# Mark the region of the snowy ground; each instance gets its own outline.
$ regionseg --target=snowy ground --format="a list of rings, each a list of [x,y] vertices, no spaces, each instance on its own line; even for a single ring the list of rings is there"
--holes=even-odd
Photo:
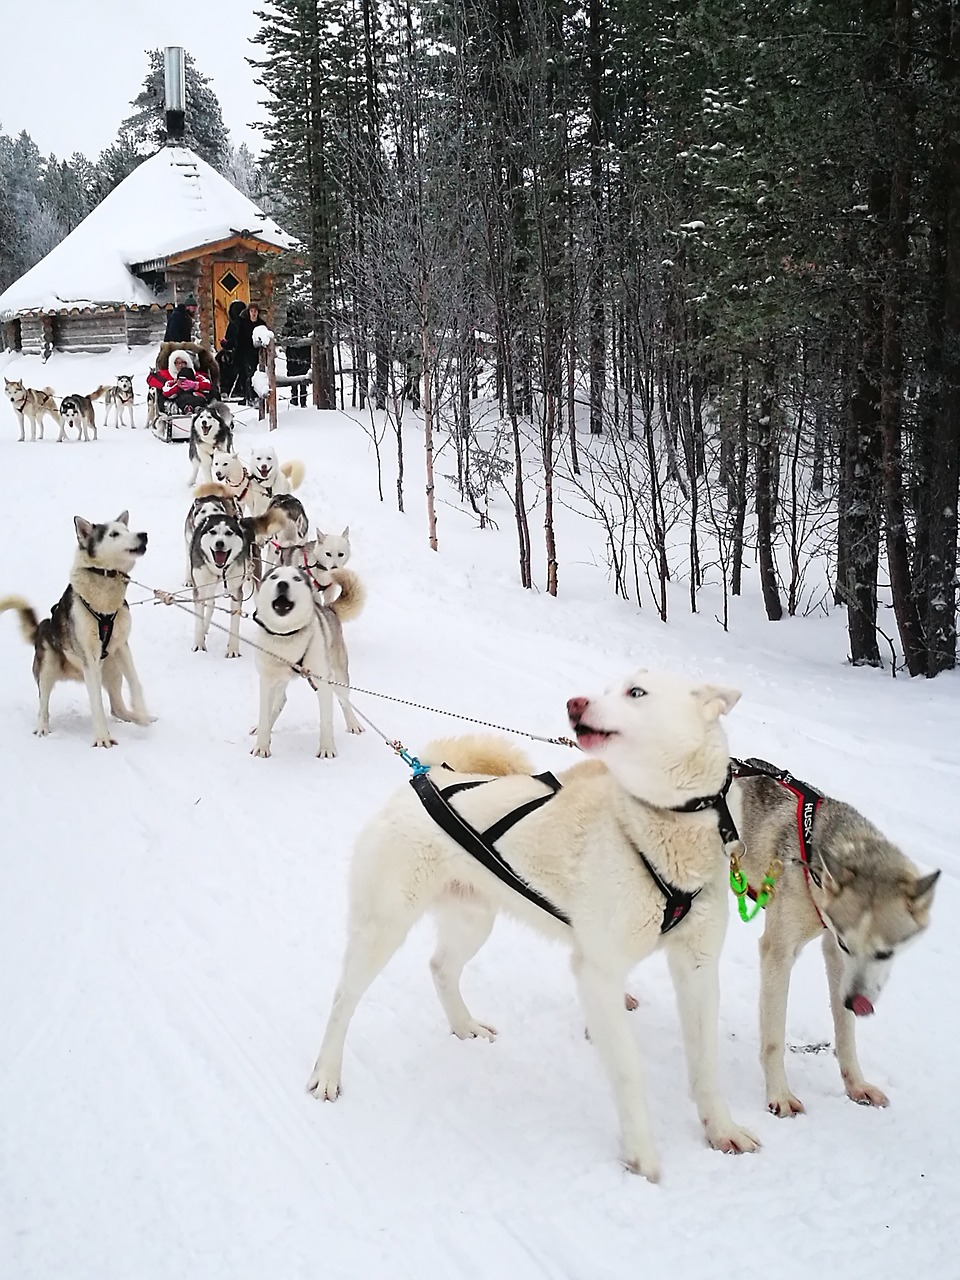
[[[866,1076],[891,1094],[889,1111],[861,1110],[846,1099],[831,1054],[790,1053],[787,1071],[809,1114],[788,1123],[765,1114],[756,1025],[758,927],[732,920],[723,962],[721,1073],[734,1115],[763,1138],[761,1154],[730,1159],[705,1148],[685,1089],[673,996],[659,957],[637,970],[632,983],[665,1179],[656,1189],[620,1169],[611,1094],[584,1034],[565,955],[502,921],[464,979],[469,1003],[501,1030],[497,1044],[458,1042],[448,1034],[426,970],[431,930],[421,927],[370,991],[350,1029],[341,1102],[321,1105],[304,1094],[344,945],[345,863],[358,825],[408,771],[373,733],[340,739],[338,759],[316,760],[316,706],[306,686],[293,690],[266,762],[247,754],[258,699],[252,653],[227,663],[219,632],[207,654],[192,654],[188,615],[150,603],[134,609],[133,649],[156,725],[117,725],[118,748],[94,752],[83,686],[56,688],[51,738],[36,740],[30,657],[12,615],[0,619],[0,767],[6,801],[0,880],[0,1276],[18,1280],[325,1280],[472,1277],[550,1278],[893,1277],[958,1274],[952,1228],[960,1166],[950,1104],[959,1034],[947,985],[960,960],[960,935],[949,924],[958,896],[960,685],[955,675],[924,683],[847,667],[841,617],[763,623],[756,598],[737,604],[729,636],[717,626],[709,595],[697,618],[677,609],[669,627],[613,598],[603,576],[595,528],[561,512],[559,600],[518,588],[509,508],[500,507],[501,531],[478,532],[441,481],[440,555],[427,550],[415,419],[408,425],[408,515],[395,512],[389,463],[384,504],[378,503],[369,439],[349,415],[282,412],[277,450],[308,465],[301,496],[316,522],[338,530],[347,523],[370,603],[347,631],[354,684],[544,735],[565,732],[564,702],[642,664],[702,672],[744,690],[728,727],[735,754],[762,754],[861,807],[925,867],[944,867],[930,934],[900,960],[874,1018],[858,1024]],[[103,430],[97,445],[16,444],[13,414],[0,400],[8,552],[0,593],[20,592],[45,612],[62,591],[73,554],[73,514],[107,520],[125,507],[151,540],[137,579],[160,588],[180,585],[188,468],[185,447],[163,445],[145,432]],[[146,366],[140,352],[0,361],[0,371],[67,393]],[[793,1046],[828,1040],[831,1025],[817,947],[797,967],[787,1032]],[[356,706],[413,748],[458,722],[358,694]],[[566,767],[570,751],[534,745],[540,767]],[[237,436],[245,453],[262,430],[252,421]]]

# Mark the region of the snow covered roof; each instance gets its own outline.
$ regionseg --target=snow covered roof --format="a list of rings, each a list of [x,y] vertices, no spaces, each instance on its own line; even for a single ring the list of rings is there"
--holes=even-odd
[[[167,146],[140,164],[83,221],[44,258],[0,295],[0,320],[30,312],[119,304],[146,305],[159,302],[153,290],[129,270],[132,265],[157,262],[173,255],[230,238],[241,232],[281,249],[294,248],[296,241],[220,174],[188,148]]]

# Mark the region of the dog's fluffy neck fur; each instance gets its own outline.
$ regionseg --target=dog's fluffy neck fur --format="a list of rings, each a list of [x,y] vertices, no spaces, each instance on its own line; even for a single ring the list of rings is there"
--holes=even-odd
[[[77,551],[69,580],[71,586],[76,594],[97,612],[105,614],[116,613],[124,603],[128,582],[126,571],[99,564],[82,548]],[[107,568],[112,576],[105,575]]]

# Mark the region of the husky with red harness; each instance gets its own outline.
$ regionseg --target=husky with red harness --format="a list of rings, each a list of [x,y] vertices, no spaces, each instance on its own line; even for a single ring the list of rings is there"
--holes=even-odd
[[[835,1033],[835,1050],[848,1097],[864,1105],[887,1106],[887,1095],[864,1078],[856,1052],[855,1019],[871,1014],[897,955],[926,929],[939,871],[924,874],[855,808],[829,797],[763,760],[733,761],[733,801],[744,846],[741,861],[750,896],[755,896],[763,882],[775,884],[764,913],[764,932],[760,943],[761,967],[760,1038],[768,1110],[779,1116],[792,1116],[805,1110],[788,1085],[784,1064],[787,998],[792,967],[802,948],[818,935],[822,941]]]

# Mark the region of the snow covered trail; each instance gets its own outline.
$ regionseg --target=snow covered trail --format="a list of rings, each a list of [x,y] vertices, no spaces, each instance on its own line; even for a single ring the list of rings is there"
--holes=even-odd
[[[151,602],[135,607],[132,647],[156,725],[117,725],[118,748],[94,752],[83,686],[56,688],[50,739],[35,740],[30,654],[12,617],[0,619],[0,755],[5,827],[0,856],[0,1275],[18,1280],[338,1280],[442,1277],[587,1280],[721,1278],[954,1274],[952,1224],[960,1165],[950,1115],[959,1034],[947,987],[958,970],[960,717],[956,676],[915,683],[846,668],[840,618],[761,623],[755,599],[738,604],[729,636],[715,624],[709,591],[697,618],[680,612],[668,628],[611,596],[598,563],[597,530],[566,510],[560,521],[561,588],[558,601],[517,588],[509,511],[499,510],[500,532],[479,533],[455,506],[441,507],[439,556],[426,549],[415,422],[408,427],[408,515],[377,503],[369,441],[350,416],[286,411],[275,440],[280,457],[306,461],[303,499],[316,524],[351,528],[355,567],[370,592],[366,612],[346,629],[354,684],[540,734],[565,732],[564,702],[638,665],[672,665],[738,685],[745,694],[729,721],[734,752],[765,755],[861,807],[925,866],[944,866],[930,934],[898,961],[875,1017],[858,1028],[866,1075],[891,1094],[889,1111],[862,1110],[846,1100],[831,1053],[790,1053],[787,1071],[809,1114],[788,1123],[765,1115],[757,1038],[757,928],[732,920],[723,962],[721,1069],[733,1113],[765,1142],[757,1157],[727,1158],[705,1148],[685,1084],[674,999],[660,957],[640,966],[631,982],[665,1180],[656,1189],[620,1170],[611,1093],[587,1041],[564,951],[503,922],[464,976],[468,1002],[501,1031],[494,1045],[449,1036],[427,972],[432,930],[420,926],[361,1003],[348,1039],[341,1101],[322,1105],[305,1094],[344,944],[346,866],[356,829],[408,771],[372,732],[352,739],[338,726],[338,759],[316,760],[316,698],[300,684],[277,725],[270,761],[248,755],[258,696],[252,653],[226,662],[219,632],[205,654],[192,654],[190,617]],[[139,432],[105,430],[98,445],[19,444],[0,401],[0,461],[10,508],[0,594],[17,590],[45,611],[63,590],[74,546],[72,515],[109,519],[124,507],[151,538],[137,580],[171,589],[183,578],[182,523],[188,500],[186,451]],[[811,947],[795,969],[787,1037],[798,1048],[830,1040],[830,1019],[819,951]],[[420,710],[357,695],[357,707],[412,748],[464,726]],[[124,371],[114,354],[18,364],[65,393]],[[564,768],[572,752],[527,742],[539,767]],[[244,450],[260,435],[252,422],[238,433]]]

